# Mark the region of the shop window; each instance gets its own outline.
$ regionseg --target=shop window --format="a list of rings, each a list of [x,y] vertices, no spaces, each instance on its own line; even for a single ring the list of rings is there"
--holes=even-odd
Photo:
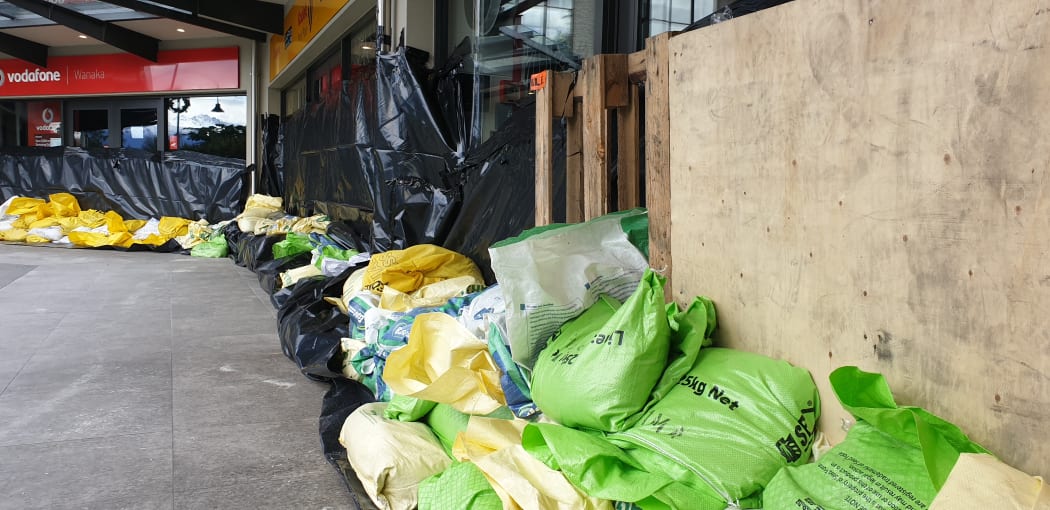
[[[156,108],[139,108],[135,109],[120,109],[121,125],[121,147],[126,148],[144,150],[155,150],[157,145],[158,125],[157,112]]]
[[[108,109],[73,109],[73,146],[88,149],[93,149],[109,147],[109,128]]]
[[[648,5],[648,16],[643,21],[643,25],[647,30],[646,36],[650,37],[664,32],[682,30],[694,22],[706,17],[731,2],[727,0],[649,0]]]
[[[246,155],[246,144],[247,100],[246,96],[171,97],[165,101],[167,116],[168,150],[187,150],[219,156],[244,159]]]

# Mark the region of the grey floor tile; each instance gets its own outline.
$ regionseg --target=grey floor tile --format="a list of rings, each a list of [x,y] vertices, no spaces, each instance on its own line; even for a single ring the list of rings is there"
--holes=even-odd
[[[28,361],[7,388],[7,393],[57,393],[69,388],[75,388],[81,391],[170,391],[172,383],[171,352],[150,353],[139,353],[125,349],[117,352],[121,358],[103,359],[71,353],[64,349],[57,352],[45,351],[39,352]]]
[[[232,423],[224,426],[198,427],[188,430],[176,430],[174,434],[174,486],[176,494],[210,488],[229,487],[241,487],[246,484],[260,484],[291,479],[309,479],[320,476],[329,476],[333,470],[323,457],[317,435],[317,419],[302,419],[262,424],[248,424]]]
[[[19,372],[28,359],[24,360],[20,359],[0,358],[0,395],[4,392],[6,388]]]
[[[172,509],[172,447],[170,433],[147,433],[135,435],[38,444],[0,447],[0,509],[8,510],[49,509],[114,509],[118,508],[139,509]]]
[[[171,324],[171,310],[155,310],[124,306],[94,312],[90,311],[78,311],[68,313],[54,330],[52,338],[67,339],[85,338],[92,339],[123,338],[170,338]]]
[[[0,288],[3,288],[22,277],[37,267],[38,266],[32,265],[20,264],[0,263]]]
[[[323,395],[329,385],[312,381],[301,375],[293,363],[279,353],[215,357],[206,363],[195,361],[187,363],[188,358],[181,358],[176,354],[173,364],[175,368],[173,403],[174,428],[178,431],[197,427],[225,425],[233,423],[270,423],[301,418],[316,418],[319,414]],[[195,352],[191,358],[197,360],[209,355],[204,352]]]
[[[315,510],[352,510],[357,508],[335,469],[329,468],[330,473],[309,473],[309,475],[238,485],[177,492],[175,496],[175,510],[203,510],[220,508],[230,510],[283,510],[292,509]]]
[[[260,306],[258,310],[247,311],[216,309],[210,316],[198,316],[181,318],[175,321],[172,330],[175,338],[198,337],[209,335],[220,336],[243,335],[272,332],[276,330],[276,321],[273,313],[264,309]]]
[[[58,391],[50,392],[5,392],[0,397],[0,446],[29,444],[155,432],[171,432],[171,419],[172,399],[170,391],[143,390],[85,390],[71,385]]]
[[[173,352],[181,368],[195,366],[212,360],[231,356],[280,354],[281,350],[280,341],[276,331],[271,332],[240,335],[219,336],[205,335],[197,337],[181,337],[173,339]]]

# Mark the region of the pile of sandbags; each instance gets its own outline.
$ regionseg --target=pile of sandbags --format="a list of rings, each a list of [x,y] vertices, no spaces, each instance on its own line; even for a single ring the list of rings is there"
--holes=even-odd
[[[738,509],[961,508],[966,501],[997,501],[1004,508],[1031,510],[1045,494],[1040,480],[1009,469],[967,438],[958,428],[918,408],[898,407],[881,377],[848,366],[832,374],[832,387],[858,421],[846,441],[814,460],[821,406],[816,386],[807,370],[761,355],[711,346],[717,323],[713,301],[697,296],[686,309],[664,301],[663,279],[645,264],[645,211],[627,211],[582,224],[534,229],[490,249],[498,284],[477,292],[473,269],[460,255],[428,245],[374,255],[370,264],[347,277],[338,307],[349,316],[348,336],[343,339],[343,375],[364,382],[381,403],[358,407],[344,423],[339,439],[368,496],[381,508],[643,508]]]
[[[158,247],[178,238],[184,238],[188,242],[193,242],[189,226],[196,225],[189,219],[170,217],[154,218],[146,220],[136,219],[126,220],[114,211],[102,212],[90,209],[82,210],[75,197],[67,192],[49,195],[48,200],[26,197],[12,197],[0,207],[0,240],[33,244],[52,244],[83,247],[114,247],[127,249],[136,245]]]

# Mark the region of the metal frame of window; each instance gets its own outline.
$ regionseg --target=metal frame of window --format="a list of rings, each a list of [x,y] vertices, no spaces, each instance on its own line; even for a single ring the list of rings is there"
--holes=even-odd
[[[74,110],[107,110],[108,144],[110,148],[120,148],[122,144],[121,109],[144,109],[155,108],[157,112],[157,138],[155,150],[160,151],[165,150],[167,137],[166,118],[166,111],[163,98],[157,98],[99,99],[88,99],[68,100],[63,102],[63,140],[66,146],[74,146]]]

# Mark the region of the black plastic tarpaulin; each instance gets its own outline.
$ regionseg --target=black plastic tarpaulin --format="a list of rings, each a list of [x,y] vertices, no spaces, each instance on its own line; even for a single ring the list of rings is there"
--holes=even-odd
[[[242,160],[223,158],[186,151],[162,154],[153,152],[126,150],[88,150],[68,148],[4,148],[0,153],[0,200],[16,195],[43,198],[53,193],[68,192],[75,196],[82,207],[105,211],[112,210],[129,219],[147,219],[153,217],[170,216],[193,219],[206,219],[212,223],[232,218],[242,211],[246,198],[249,173]]]
[[[489,280],[487,246],[534,225],[534,104],[523,104],[509,121],[486,141],[476,147],[468,119],[471,98],[460,72],[461,62],[452,60],[446,68],[433,73],[430,79],[420,79],[404,49],[378,57],[374,66],[356,66],[351,81],[284,120],[282,147],[267,145],[265,151],[283,151],[284,200],[287,213],[304,216],[320,213],[369,233],[370,251],[378,252],[426,243],[441,245],[475,259]],[[564,187],[564,135],[555,138],[555,182]]]

